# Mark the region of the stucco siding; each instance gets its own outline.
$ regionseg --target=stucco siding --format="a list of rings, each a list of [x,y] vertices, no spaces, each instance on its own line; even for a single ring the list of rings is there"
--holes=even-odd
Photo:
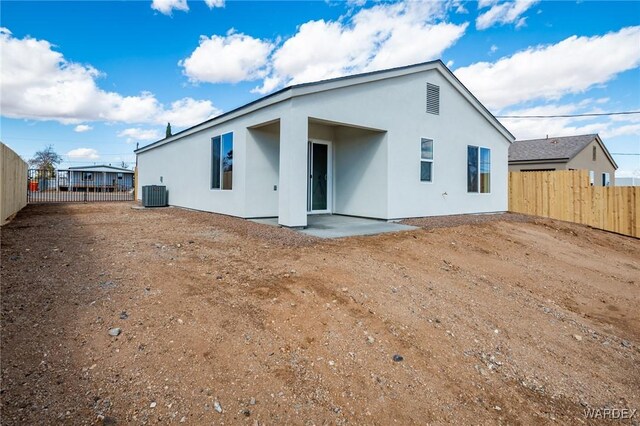
[[[509,140],[436,69],[358,84],[296,97],[206,129],[187,133],[179,139],[138,154],[138,185],[163,184],[169,189],[169,204],[244,217],[279,216],[279,223],[290,226],[306,226],[307,188],[307,141],[313,138],[333,141],[334,184],[332,212],[344,214],[392,219],[419,216],[505,211],[507,207],[507,156]],[[229,132],[234,134],[233,191],[211,190],[211,138]],[[480,194],[467,192],[467,145],[491,148],[491,194]],[[420,182],[420,138],[434,139],[434,171],[432,184]],[[426,82],[440,86],[440,115],[426,114]],[[254,128],[272,122],[277,124]]]
[[[400,85],[400,97],[396,100],[398,115],[395,121],[403,125],[392,128],[389,133],[389,153],[390,175],[389,214],[391,218],[503,211],[507,211],[507,161],[509,142],[444,78],[438,72],[432,72],[427,75],[413,75],[410,82]],[[491,192],[487,194],[467,193],[467,145],[491,148]],[[420,138],[433,139],[433,182],[425,183],[420,181]],[[427,82],[438,85],[440,89],[440,110],[439,115],[425,113],[425,86]]]
[[[509,142],[435,69],[405,76],[323,92],[293,100],[293,105],[305,111],[314,118],[387,131],[387,219],[396,218],[463,213],[506,211],[508,202],[507,195],[507,159]],[[467,194],[467,145],[477,145],[492,148],[492,188],[490,194]],[[434,139],[434,181],[430,184],[420,182],[420,141],[422,137]],[[426,82],[440,86],[440,115],[426,114]],[[380,197],[386,196],[381,188],[376,195]]]
[[[567,163],[567,169],[583,170],[587,170],[595,172],[594,186],[602,186],[602,173],[609,173],[610,179],[610,186],[615,186],[615,169],[607,157],[604,151],[598,142],[594,140]],[[596,161],[593,160],[593,150],[594,146],[596,150]]]
[[[274,124],[260,129],[247,129],[247,138],[246,161],[247,165],[246,182],[246,208],[245,213],[246,217],[278,217],[278,201],[280,134],[279,122]]]
[[[387,193],[388,189],[387,134],[383,132],[374,132],[351,128],[340,127],[335,132],[336,136],[334,140],[334,202],[333,211],[339,214],[387,219],[388,215]]]
[[[138,196],[141,197],[141,185],[165,185],[169,193],[169,204],[171,205],[243,217],[247,217],[246,206],[246,198],[247,140],[255,148],[254,143],[248,135],[248,128],[264,122],[271,121],[279,117],[279,113],[286,104],[278,104],[222,124],[213,128],[208,128],[185,136],[175,141],[138,154]],[[233,166],[233,185],[231,190],[211,189],[212,154],[211,139],[215,136],[226,134],[233,132],[234,161]],[[258,158],[252,154],[251,158],[259,162]]]

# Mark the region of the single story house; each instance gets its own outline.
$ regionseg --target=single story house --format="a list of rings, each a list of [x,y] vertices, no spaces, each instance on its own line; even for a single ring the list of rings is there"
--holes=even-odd
[[[640,177],[633,177],[625,176],[623,177],[616,177],[615,180],[615,186],[640,186]]]
[[[129,191],[133,189],[134,181],[134,171],[128,169],[106,165],[96,165],[92,166],[80,166],[70,167],[66,170],[58,170],[58,189],[62,191],[79,191],[108,192]]]
[[[515,138],[470,92],[441,61],[437,61],[291,86],[136,150],[138,169],[137,185],[165,185],[169,193],[169,204],[246,218],[277,217],[279,225],[305,228],[309,214],[337,214],[390,220],[411,217],[507,211],[508,148]]]
[[[581,135],[517,141],[509,147],[509,171],[542,171],[565,170],[589,170],[591,185],[600,186],[613,186],[615,182],[615,171],[618,167],[598,134]]]

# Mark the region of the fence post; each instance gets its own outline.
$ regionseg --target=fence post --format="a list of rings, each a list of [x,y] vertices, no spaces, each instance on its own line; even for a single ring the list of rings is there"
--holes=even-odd
[[[138,188],[137,181],[138,183],[138,170],[137,165],[134,169],[134,176],[133,180],[134,190],[134,202],[137,201],[138,197],[137,198]]]

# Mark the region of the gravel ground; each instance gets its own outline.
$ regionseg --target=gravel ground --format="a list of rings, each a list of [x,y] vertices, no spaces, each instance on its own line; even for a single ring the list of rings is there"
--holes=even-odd
[[[42,424],[445,424],[598,424],[583,415],[586,408],[640,409],[640,241],[568,223],[506,215],[423,219],[407,221],[428,228],[394,234],[323,241],[289,230],[224,216],[172,208],[137,209],[130,203],[30,205],[1,230],[1,355],[0,420],[3,425]],[[639,414],[621,424],[638,423]]]
[[[473,214],[459,215],[441,216],[417,218],[407,219],[400,222],[404,224],[421,227],[427,229],[454,227],[464,225],[474,225],[494,222],[498,221],[503,222],[515,222],[526,223],[545,220],[540,218],[521,214],[507,213],[498,213],[494,214]]]

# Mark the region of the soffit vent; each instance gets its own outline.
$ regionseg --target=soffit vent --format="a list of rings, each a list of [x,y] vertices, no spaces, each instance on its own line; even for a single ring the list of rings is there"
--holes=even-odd
[[[439,86],[428,83],[427,82],[426,105],[426,112],[429,113],[439,115],[440,98],[439,91]]]

